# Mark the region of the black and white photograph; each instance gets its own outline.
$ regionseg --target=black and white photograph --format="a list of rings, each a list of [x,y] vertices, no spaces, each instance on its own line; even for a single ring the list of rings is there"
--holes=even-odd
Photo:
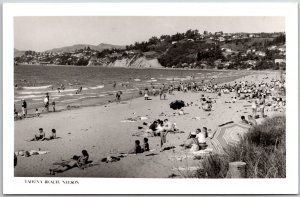
[[[77,179],[100,178],[134,179],[169,180],[214,180],[286,180],[287,176],[287,92],[294,90],[287,85],[288,75],[287,70],[296,65],[288,65],[287,28],[287,18],[283,15],[244,15],[221,16],[217,14],[207,16],[175,15],[81,15],[71,16],[18,15],[12,17],[13,41],[13,53],[10,60],[12,73],[3,73],[11,76],[11,88],[14,108],[12,131],[14,163],[10,162],[13,172],[13,178],[25,178],[25,183],[39,183],[39,179],[49,184],[74,178],[67,184],[80,185]]]

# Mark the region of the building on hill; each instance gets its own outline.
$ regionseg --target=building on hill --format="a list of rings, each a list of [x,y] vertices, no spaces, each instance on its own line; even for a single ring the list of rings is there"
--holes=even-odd
[[[280,64],[285,64],[286,62],[286,60],[284,59],[274,59],[274,63],[277,64],[277,63]]]
[[[257,51],[256,50],[255,55],[263,57],[267,56],[266,55],[266,53],[261,51]]]

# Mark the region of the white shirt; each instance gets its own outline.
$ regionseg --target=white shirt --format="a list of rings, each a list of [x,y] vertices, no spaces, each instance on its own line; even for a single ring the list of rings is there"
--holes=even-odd
[[[197,134],[196,137],[197,138],[198,138],[199,143],[206,143],[206,139],[204,133],[200,132],[202,133]]]

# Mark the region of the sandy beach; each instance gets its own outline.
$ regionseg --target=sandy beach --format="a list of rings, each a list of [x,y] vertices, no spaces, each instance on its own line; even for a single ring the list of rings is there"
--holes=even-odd
[[[172,174],[177,177],[185,177],[187,172],[179,170],[181,167],[194,166],[200,166],[199,160],[194,160],[190,158],[183,158],[189,156],[189,151],[179,146],[186,140],[189,133],[197,128],[207,127],[213,131],[217,129],[218,125],[230,121],[239,122],[241,116],[251,114],[251,104],[246,100],[239,100],[235,103],[227,103],[235,93],[223,94],[220,98],[216,93],[190,92],[185,93],[175,91],[173,96],[168,94],[166,100],[160,100],[159,96],[155,97],[149,97],[153,100],[144,100],[144,98],[137,98],[124,101],[119,104],[115,103],[111,103],[99,106],[92,106],[52,113],[43,114],[39,117],[29,118],[19,121],[15,121],[14,139],[15,143],[15,151],[22,150],[39,150],[51,151],[47,154],[41,155],[34,155],[30,157],[18,157],[18,164],[15,168],[15,176],[20,177],[38,177],[53,176],[48,174],[53,163],[62,159],[69,159],[74,155],[79,155],[83,149],[87,150],[93,163],[98,164],[83,170],[76,168],[54,175],[61,177],[112,177],[145,178],[167,178]],[[149,142],[151,151],[136,155],[129,155],[116,162],[110,163],[101,162],[101,159],[108,156],[116,156],[123,152],[126,152],[133,147],[135,140],[143,141],[143,137],[131,136],[135,133],[139,131],[138,126],[144,126],[143,121],[149,124],[158,118],[163,119],[167,118],[172,122],[176,124],[180,131],[185,133],[168,134],[167,139],[167,146],[176,146],[173,149],[160,152],[160,137],[149,137]],[[50,135],[52,128],[56,129],[59,139],[47,141],[36,141],[30,142],[24,141],[32,138],[38,131],[40,127],[46,132],[46,136]],[[272,78],[278,78],[279,74],[273,71],[268,74],[261,74],[251,75],[237,79],[236,82],[243,81],[261,82],[263,78],[268,77],[264,81],[269,83]],[[176,100],[182,100],[193,105],[184,108],[185,116],[174,115],[175,111],[169,107],[169,103]],[[213,106],[213,111],[207,112],[201,109],[200,98],[202,94],[213,98],[217,101]],[[122,122],[122,120],[139,117],[146,117],[147,118],[133,122]],[[277,114],[273,111],[270,111],[266,108],[265,114],[269,117]],[[256,120],[259,123],[264,120],[261,118]],[[175,159],[182,156],[182,160]]]

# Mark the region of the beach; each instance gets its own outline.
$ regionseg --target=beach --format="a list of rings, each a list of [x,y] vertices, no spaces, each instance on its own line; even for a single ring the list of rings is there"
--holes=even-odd
[[[49,170],[54,162],[64,159],[70,159],[73,155],[80,154],[83,149],[88,151],[90,158],[96,165],[82,170],[77,168],[55,175],[61,177],[115,177],[138,178],[153,178],[186,177],[188,172],[179,170],[183,167],[200,165],[199,160],[194,160],[188,157],[190,151],[178,146],[186,140],[189,133],[197,128],[207,127],[213,131],[217,129],[219,125],[230,121],[239,122],[242,115],[246,116],[251,113],[251,104],[246,100],[239,100],[235,103],[225,103],[235,96],[234,92],[220,96],[215,93],[191,92],[186,93],[174,91],[173,95],[167,94],[166,100],[160,100],[159,96],[150,96],[151,100],[146,100],[142,97],[135,98],[119,102],[105,103],[68,110],[43,114],[39,117],[26,118],[15,122],[15,151],[22,150],[38,150],[49,151],[49,154],[33,155],[29,157],[18,157],[18,164],[15,168],[15,177],[42,177],[49,176]],[[142,143],[144,137],[132,136],[139,131],[138,127],[148,128],[143,123],[149,124],[158,118],[163,119],[167,118],[179,128],[182,133],[168,134],[166,146],[176,148],[160,152],[160,137],[148,137],[151,151],[135,155],[128,155],[116,162],[109,163],[101,162],[102,157],[115,156],[125,153],[134,146],[134,141],[139,139]],[[278,72],[264,72],[263,74],[247,75],[230,82],[232,84],[242,81],[255,82],[268,82],[279,77]],[[57,132],[58,139],[47,141],[34,141],[30,142],[24,141],[32,138],[38,131],[42,127],[49,137],[53,127]],[[173,115],[177,111],[170,108],[169,104],[177,99],[192,104],[184,108],[185,115]],[[213,110],[208,112],[201,109],[200,98],[202,94],[211,97],[217,102],[213,104]],[[281,112],[270,111],[266,108],[265,115],[270,117]],[[129,117],[137,120],[132,122],[126,121]],[[263,118],[258,118],[257,123],[263,122]]]

